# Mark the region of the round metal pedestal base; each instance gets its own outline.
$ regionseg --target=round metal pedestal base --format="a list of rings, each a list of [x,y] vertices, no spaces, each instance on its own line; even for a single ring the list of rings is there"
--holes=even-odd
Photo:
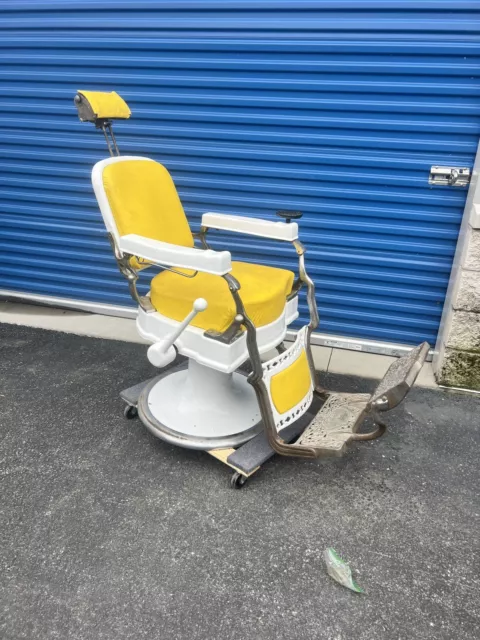
[[[220,448],[236,447],[248,441],[262,430],[260,414],[254,390],[246,381],[246,374],[238,372],[231,374],[224,374],[190,360],[162,374],[146,386],[142,392],[138,401],[138,414],[143,423],[155,436],[172,444],[190,449],[208,450]]]

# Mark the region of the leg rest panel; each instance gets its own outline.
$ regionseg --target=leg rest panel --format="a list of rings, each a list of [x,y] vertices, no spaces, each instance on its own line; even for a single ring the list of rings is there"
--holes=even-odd
[[[295,444],[315,448],[318,455],[329,455],[338,456],[343,454],[346,445],[360,425],[364,418],[368,402],[370,398],[370,394],[331,394],[307,428]]]

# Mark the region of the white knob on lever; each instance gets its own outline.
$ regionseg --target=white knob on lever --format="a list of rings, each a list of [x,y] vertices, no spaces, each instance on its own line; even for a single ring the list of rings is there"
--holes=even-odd
[[[148,348],[147,356],[151,364],[157,367],[164,367],[174,361],[176,356],[176,352],[174,347],[174,343],[180,335],[197,314],[207,309],[208,305],[207,301],[203,298],[199,298],[194,301],[192,310],[172,333],[161,341],[155,343]]]

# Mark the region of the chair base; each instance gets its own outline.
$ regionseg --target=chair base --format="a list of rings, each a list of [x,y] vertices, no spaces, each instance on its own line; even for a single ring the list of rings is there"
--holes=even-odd
[[[262,424],[258,432],[251,438],[237,446],[216,446],[205,451],[231,469],[232,473],[229,483],[232,488],[237,489],[244,487],[248,479],[256,473],[275,453],[269,443]],[[163,375],[152,379],[144,381],[124,390],[120,394],[121,399],[125,402],[124,416],[129,420],[138,417],[139,399],[145,389],[154,385]],[[298,438],[308,424],[312,420],[313,414],[307,413],[298,420],[281,431],[280,435],[286,442],[290,442]],[[153,434],[162,439],[170,441],[170,436],[163,425],[158,433],[147,425]]]
[[[209,450],[218,448],[235,447],[251,439],[262,430],[262,426],[259,408],[254,389],[247,383],[246,375],[238,372],[229,374],[219,372],[190,360],[166,372],[149,382],[142,391],[138,399],[138,415],[145,425],[155,436],[172,444],[190,449]]]
[[[313,402],[302,416],[277,432],[263,428],[256,396],[242,373],[225,374],[201,365],[191,360],[165,372],[156,378],[139,384],[122,392],[121,397],[126,402],[125,417],[132,418],[138,414],[142,421],[154,435],[177,446],[204,450],[233,470],[231,485],[239,489],[274,453],[299,457],[339,456],[345,453],[346,445],[353,441],[375,439],[384,434],[386,426],[377,414],[394,408],[403,400],[414,383],[428,352],[428,344],[424,343],[416,348],[408,355],[393,363],[373,394],[329,393],[322,389],[314,393]],[[366,416],[372,416],[376,429],[367,433],[357,433]]]

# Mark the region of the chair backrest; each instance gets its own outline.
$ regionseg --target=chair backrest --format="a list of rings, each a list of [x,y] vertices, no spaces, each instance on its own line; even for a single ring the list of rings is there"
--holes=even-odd
[[[166,168],[162,165],[148,158],[132,156],[118,156],[98,162],[94,167],[92,173],[92,183],[106,227],[118,241],[121,236],[135,234],[161,241],[182,246],[193,247],[194,243],[191,231],[173,181]]]

